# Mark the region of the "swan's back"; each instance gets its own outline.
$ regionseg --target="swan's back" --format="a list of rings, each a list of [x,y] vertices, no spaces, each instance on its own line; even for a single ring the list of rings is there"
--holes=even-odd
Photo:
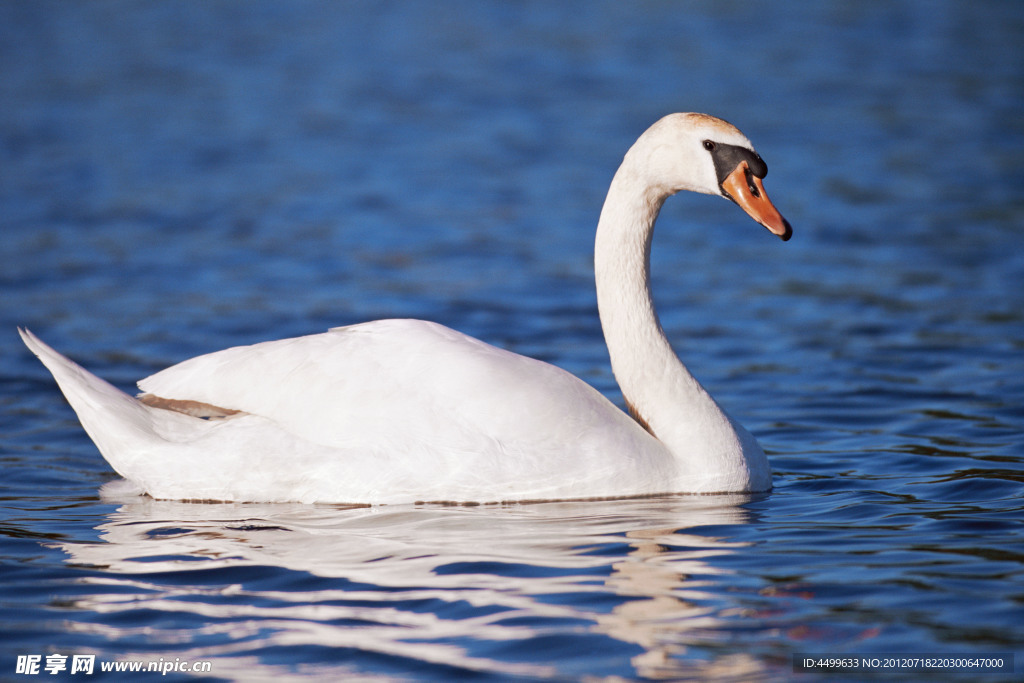
[[[232,348],[187,360],[138,382],[142,392],[167,399],[195,401],[247,413],[271,416],[285,428],[313,442],[341,447],[359,442],[362,434],[373,431],[386,439],[400,440],[404,437],[425,443],[436,440],[441,424],[449,430],[448,443],[455,447],[476,448],[482,438],[507,444],[554,437],[554,431],[572,431],[574,422],[602,409],[607,400],[592,388],[555,366],[505,351],[435,323],[416,320],[383,320],[329,330],[325,333]],[[571,411],[536,425],[547,408]],[[532,422],[535,430],[523,429]]]

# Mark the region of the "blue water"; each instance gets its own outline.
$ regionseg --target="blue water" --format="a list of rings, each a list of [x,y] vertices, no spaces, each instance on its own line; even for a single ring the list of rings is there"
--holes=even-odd
[[[586,1],[528,3],[4,2],[0,8],[0,679],[87,679],[87,675],[16,675],[18,656],[93,654],[100,661],[211,662],[206,679],[499,680],[779,680],[793,676],[793,653],[1015,653],[1015,673],[983,675],[980,680],[1020,680],[1024,657],[1024,3],[995,0],[917,0],[798,3]],[[194,504],[99,497],[99,486],[114,478],[43,368],[16,339],[20,324],[120,387],[195,354],[382,317],[424,317],[571,370],[620,403],[597,322],[591,263],[593,230],[610,177],[633,139],[660,115],[705,110],[740,125],[770,165],[765,187],[796,232],[782,244],[721,199],[681,195],[665,205],[654,246],[655,295],[667,333],[695,374],[761,440],[773,465],[775,490],[767,495],[477,507],[344,508],[335,506]],[[979,673],[889,671],[876,679],[978,680]]]

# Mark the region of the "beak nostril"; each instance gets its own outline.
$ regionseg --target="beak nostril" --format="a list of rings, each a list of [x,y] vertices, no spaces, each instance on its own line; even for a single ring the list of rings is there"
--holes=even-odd
[[[747,183],[748,189],[751,195],[756,198],[760,198],[761,196],[756,184],[753,179],[752,174],[748,167],[745,172],[745,178]]]

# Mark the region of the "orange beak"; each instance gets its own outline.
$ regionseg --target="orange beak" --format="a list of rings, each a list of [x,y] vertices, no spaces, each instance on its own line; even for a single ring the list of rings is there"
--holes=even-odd
[[[742,161],[733,172],[728,175],[721,185],[727,196],[731,199],[756,221],[786,242],[792,235],[792,228],[770,201],[764,189],[761,179],[753,175],[750,171],[746,161]]]

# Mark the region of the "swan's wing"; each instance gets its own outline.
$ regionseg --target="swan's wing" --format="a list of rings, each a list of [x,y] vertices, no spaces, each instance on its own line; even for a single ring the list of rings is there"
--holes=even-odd
[[[437,324],[413,320],[385,320],[331,330],[327,333],[233,348],[188,360],[138,382],[143,392],[164,399],[192,402],[263,416],[303,439],[334,448],[368,448],[388,452],[427,448],[436,452],[531,451],[535,456],[587,440],[608,440],[609,431],[632,440],[646,437],[633,422],[592,387],[555,366],[499,349]]]

